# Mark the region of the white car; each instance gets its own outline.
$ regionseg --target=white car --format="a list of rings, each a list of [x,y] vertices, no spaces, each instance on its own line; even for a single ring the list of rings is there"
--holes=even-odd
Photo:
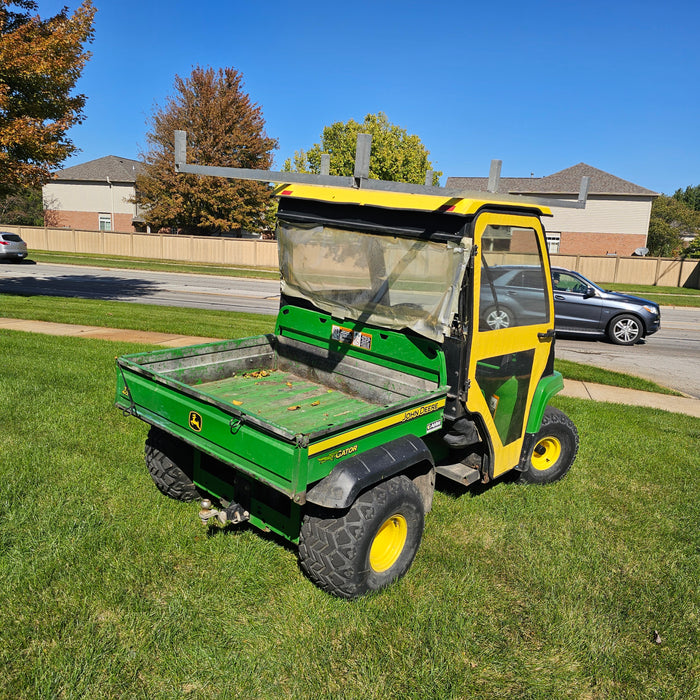
[[[20,261],[27,257],[28,252],[27,245],[19,235],[7,232],[0,232],[0,259],[6,259],[16,261]]]

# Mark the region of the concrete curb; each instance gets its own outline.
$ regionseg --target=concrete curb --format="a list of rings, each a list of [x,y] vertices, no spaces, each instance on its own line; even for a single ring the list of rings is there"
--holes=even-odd
[[[560,395],[576,398],[587,399],[599,402],[606,402],[662,409],[670,412],[681,413],[700,418],[700,400],[689,397],[681,397],[636,390],[572,380],[565,380],[565,386]]]

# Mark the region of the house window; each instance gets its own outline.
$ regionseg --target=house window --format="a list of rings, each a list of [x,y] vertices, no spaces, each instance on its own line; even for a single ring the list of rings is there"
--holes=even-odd
[[[560,243],[560,239],[561,235],[560,232],[546,232],[546,241],[549,254],[555,254],[559,253]]]
[[[112,218],[111,214],[99,213],[99,231],[112,231]]]

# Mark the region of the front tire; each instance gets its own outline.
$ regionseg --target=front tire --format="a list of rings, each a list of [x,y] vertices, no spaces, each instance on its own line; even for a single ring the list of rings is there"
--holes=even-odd
[[[608,330],[608,336],[612,343],[623,345],[632,345],[639,341],[643,334],[643,328],[641,320],[635,316],[627,314],[623,314],[613,319],[610,323]]]
[[[411,566],[421,541],[424,525],[423,501],[417,488],[407,476],[399,475],[377,485],[362,493],[350,507],[344,510],[318,509],[306,514],[303,520],[300,537],[299,552],[300,565],[309,578],[322,589],[338,597],[352,599],[382,588],[403,576]]]
[[[545,410],[540,429],[535,437],[534,443],[526,459],[526,469],[520,473],[520,483],[541,484],[552,483],[563,478],[569,470],[575,459],[579,444],[579,439],[576,427],[565,413],[548,405]]]
[[[193,471],[193,448],[180,440],[155,427],[151,427],[145,445],[145,461],[150,474],[158,489],[165,495],[176,500],[188,502],[198,499],[202,496],[192,481]]]

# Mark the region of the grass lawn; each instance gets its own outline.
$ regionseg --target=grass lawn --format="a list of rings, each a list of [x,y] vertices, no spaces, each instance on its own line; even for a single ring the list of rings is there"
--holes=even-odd
[[[121,302],[41,296],[25,296],[0,294],[0,316],[6,317],[149,331],[208,337],[232,338],[249,336],[273,331],[275,320],[273,316],[235,313],[224,311],[193,309]],[[680,394],[648,380],[565,360],[557,360],[555,367],[565,378],[668,394]]]
[[[108,256],[93,254],[77,254],[61,252],[31,250],[29,258],[34,261],[62,264],[94,266],[123,269],[152,270],[171,272],[187,272],[199,274],[207,274],[238,277],[250,277],[268,279],[279,279],[279,271],[265,268],[254,268],[223,266],[201,263],[187,263],[175,261],[134,258],[121,256]]]
[[[644,298],[655,302],[662,306],[696,307],[700,307],[700,290],[681,287],[669,287],[649,285],[618,284],[616,283],[600,283],[600,286],[606,289]]]
[[[696,469],[700,420],[659,411],[561,398],[555,402],[577,423],[581,438],[580,454],[567,479],[547,487],[525,487],[506,480],[464,493],[449,488],[438,491],[415,564],[406,577],[388,590],[353,603],[333,599],[313,586],[300,572],[294,549],[249,528],[208,533],[198,521],[196,504],[176,503],[159,494],[142,464],[146,425],[113,409],[114,356],[144,348],[101,341],[0,331],[0,409],[4,424],[0,436],[0,698],[421,698],[691,698],[700,695],[700,534],[700,470]],[[234,323],[230,324],[231,337],[245,333]]]

